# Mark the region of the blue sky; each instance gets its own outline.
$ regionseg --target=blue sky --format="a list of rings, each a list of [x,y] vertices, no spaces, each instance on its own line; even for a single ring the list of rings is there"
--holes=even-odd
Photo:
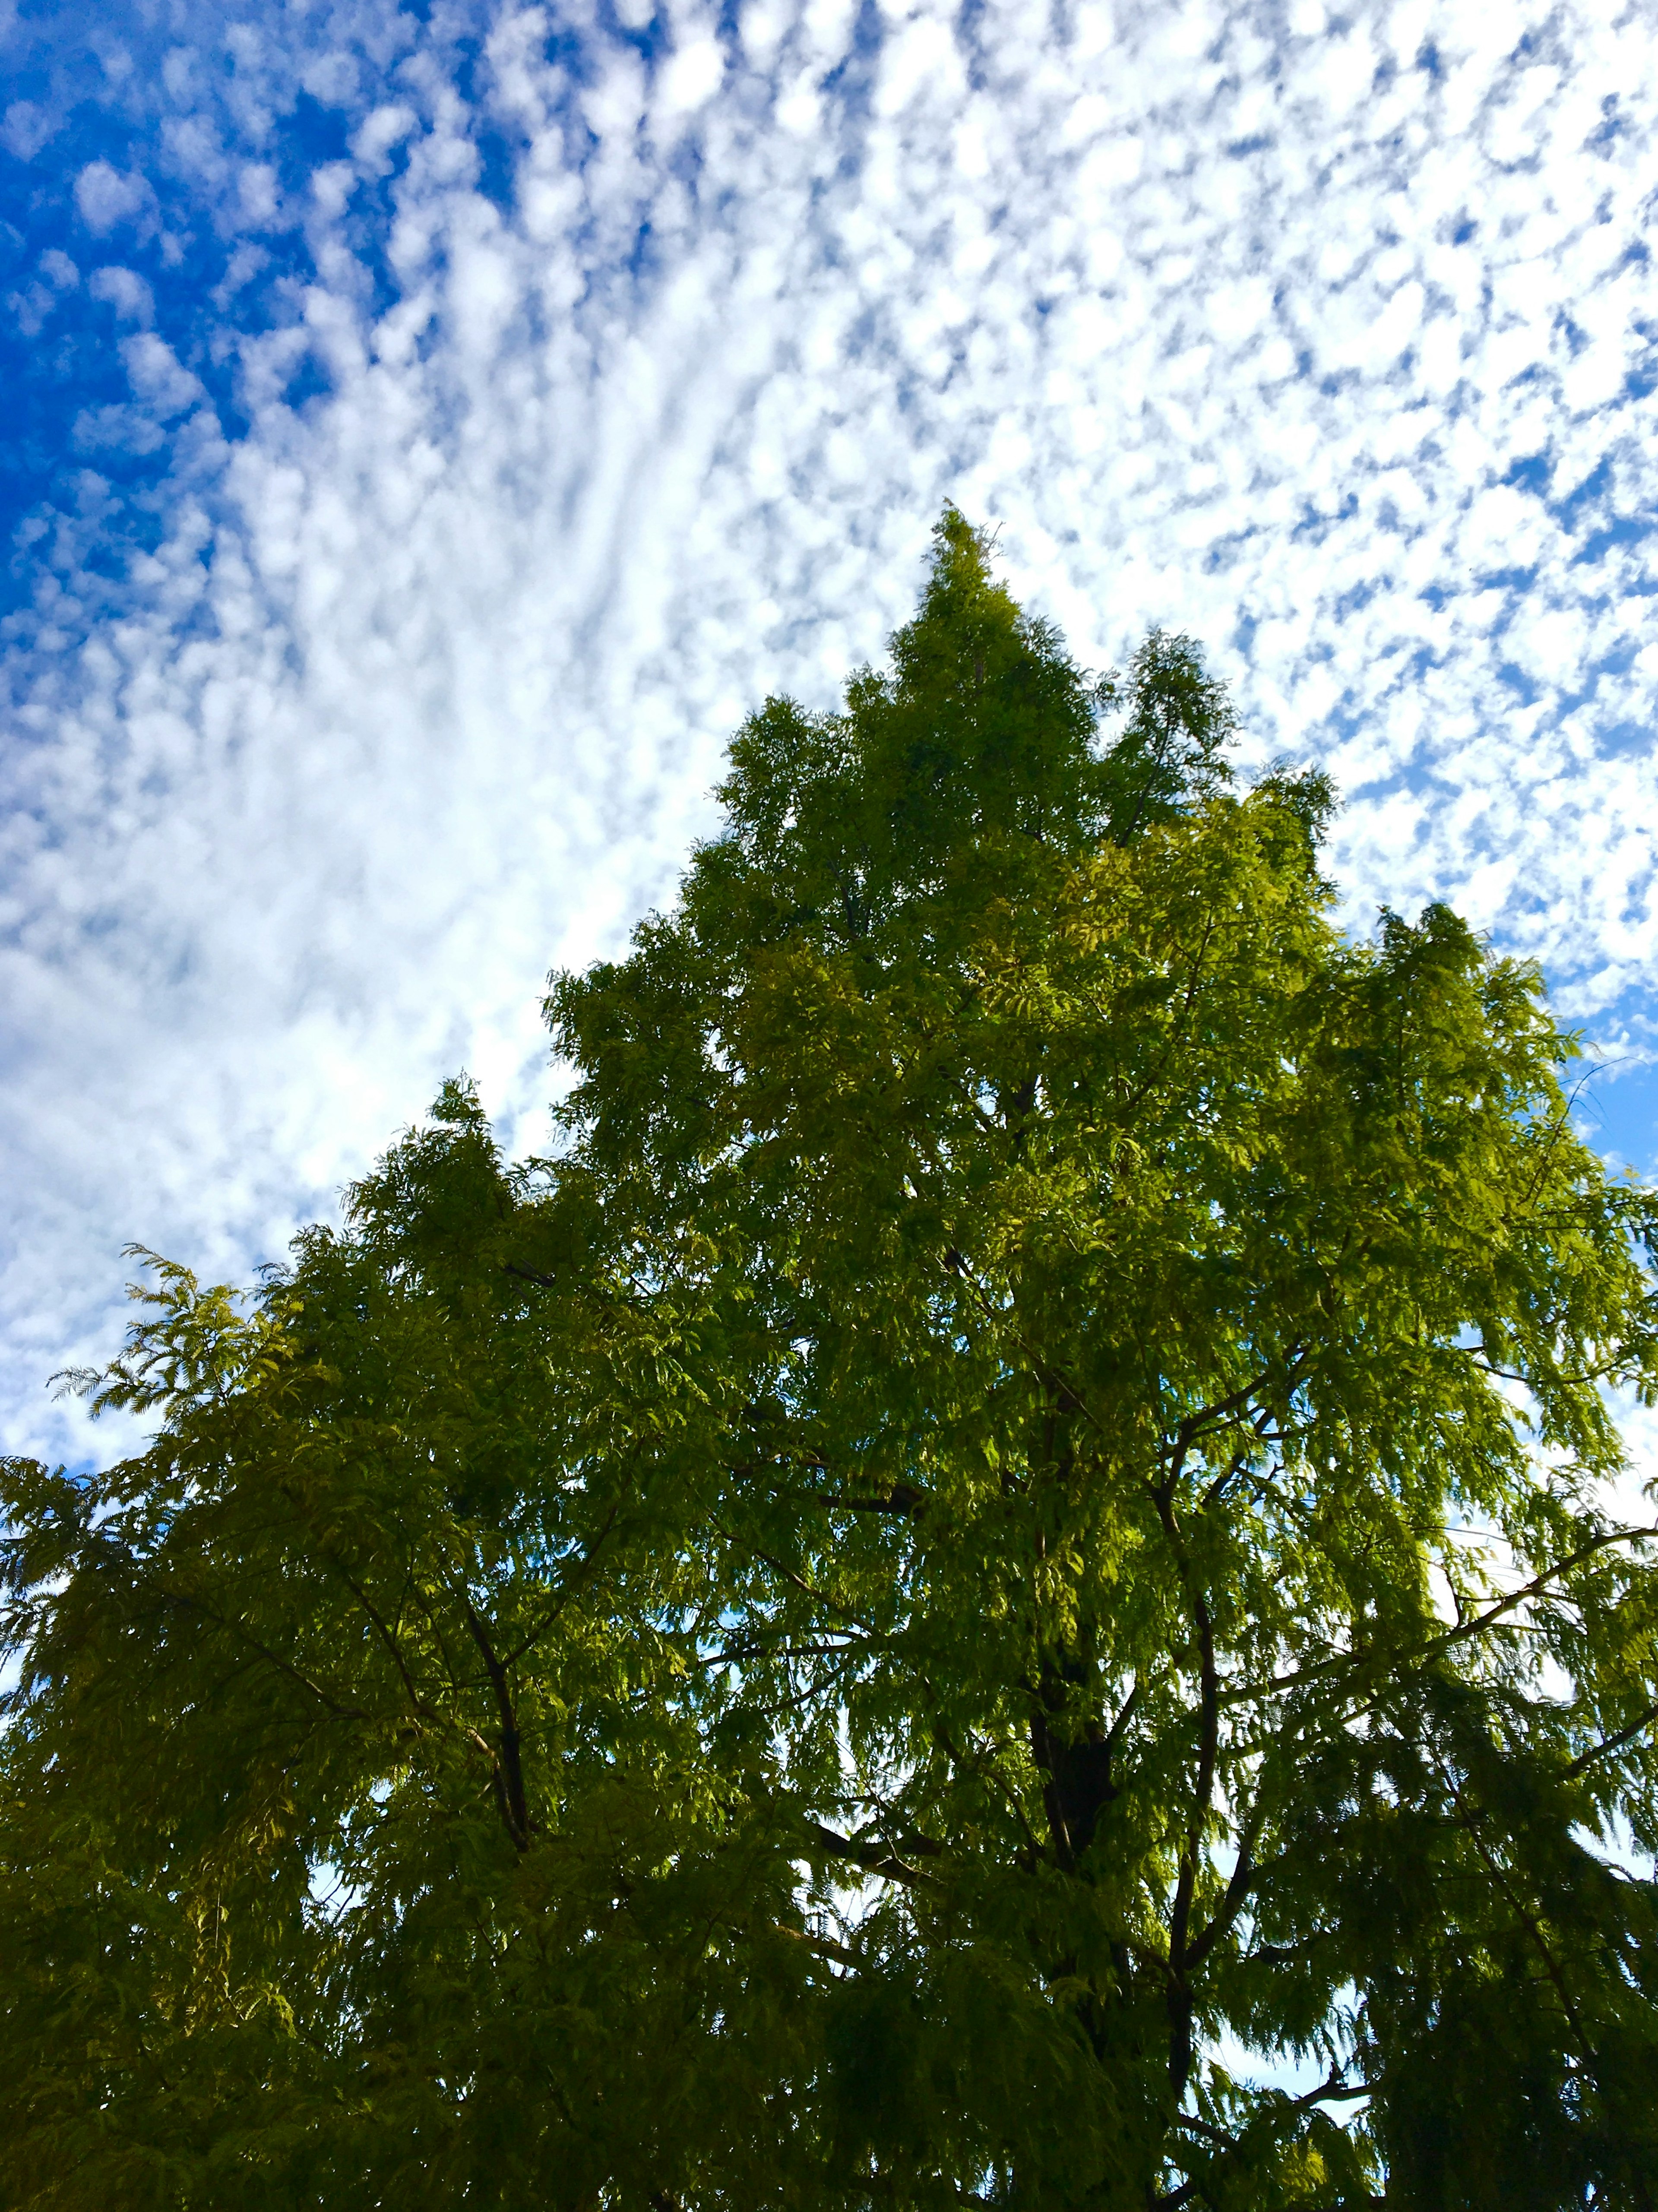
[[[1608,1151],[1655,1167],[1653,493],[1658,30],[1649,10],[1609,5],[1089,3],[586,0],[564,7],[146,3],[0,8],[0,1418],[17,1448],[87,1449],[45,1376],[112,1346],[127,1237],[242,1278],[465,1064],[515,1143],[534,1144],[550,1083],[536,1009],[546,968],[613,947],[639,910],[669,894],[736,720],[774,688],[824,702],[909,608],[930,523],[946,496],[998,529],[1010,579],[1099,665],[1121,659],[1151,620],[1193,631],[1237,689],[1249,759],[1319,758],[1346,794],[1333,856],[1353,926],[1438,896],[1545,967],[1558,1001],[1607,1057],[1582,1106]]]

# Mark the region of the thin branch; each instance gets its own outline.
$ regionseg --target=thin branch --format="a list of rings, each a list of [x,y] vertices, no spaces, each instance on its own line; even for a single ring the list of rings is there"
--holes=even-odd
[[[1441,1778],[1458,1811],[1463,1826],[1488,1873],[1532,1940],[1572,2029],[1589,2057],[1594,2056],[1594,2047],[1586,2035],[1578,2009],[1565,1981],[1564,1971],[1550,1947],[1540,1922],[1516,1891],[1479,1832],[1477,1814],[1467,1804],[1462,1791],[1442,1764],[1440,1767]]]
[[[720,1535],[735,1548],[772,1569],[818,1605],[862,1630],[865,1636],[879,1639],[881,1632],[866,1620],[806,1581],[799,1572],[771,1554],[742,1540],[720,1523],[713,1524]]]
[[[838,1642],[779,1643],[771,1644],[755,1638],[736,1645],[723,1646],[714,1651],[699,1654],[684,1663],[699,1670],[762,1659],[788,1661],[810,1657],[834,1658],[855,1654],[865,1648],[863,1642],[848,1638]]]
[[[935,1736],[957,1771],[987,1775],[1010,1808],[1025,1837],[1027,1846],[1034,1857],[1041,1858],[1042,1846],[1026,1814],[1017,1789],[999,1767],[993,1747],[987,1748],[984,1755],[967,1759],[958,1751],[945,1724],[938,1719],[935,1713],[933,1725]]]
[[[861,1964],[856,1954],[835,1940],[809,1929],[797,1929],[779,1923],[779,1933],[802,1942],[817,1954],[846,1967],[856,1969]]]
[[[1325,2081],[1285,2102],[1279,2109],[1299,2112],[1323,2102],[1357,2101],[1374,2094],[1370,2083],[1348,2084],[1344,2069],[1333,2068]],[[1187,2113],[1176,2114],[1177,2124],[1223,2143],[1218,2160],[1224,2161],[1236,2155],[1242,2148],[1242,2142]],[[1191,2202],[1203,2185],[1202,2178],[1193,2178],[1172,2191],[1151,2200],[1152,2212],[1175,2212]],[[1376,2197],[1367,2201],[1380,2212],[1387,2200]]]
[[[1187,1838],[1181,1854],[1169,1924],[1169,1974],[1167,1998],[1169,2023],[1169,2078],[1176,2100],[1183,2095],[1193,2063],[1193,2002],[1187,1978],[1189,1964],[1187,1940],[1198,1870],[1201,1860],[1203,1829],[1212,1804],[1219,1745],[1218,1679],[1212,1618],[1203,1593],[1195,1582],[1170,1498],[1160,1491],[1157,1499],[1159,1516],[1197,1630],[1199,1659],[1199,1730],[1198,1766]],[[1191,1439],[1183,1434],[1168,1488],[1178,1479],[1179,1465]]]
[[[1423,1664],[1459,1644],[1483,1632],[1519,1606],[1544,1591],[1551,1583],[1600,1551],[1617,1543],[1649,1540],[1658,1534],[1658,1528],[1637,1528],[1607,1531],[1591,1540],[1479,1614],[1422,1645],[1410,1658],[1412,1663]],[[1220,1702],[1226,1706],[1302,1688],[1339,1671],[1373,1662],[1375,1654],[1344,1652],[1291,1674],[1269,1678],[1266,1683],[1222,1692]]]
[[[1228,1396],[1182,1418],[1175,1431],[1183,1457],[1184,1449],[1194,1442],[1204,1429],[1242,1411],[1260,1390],[1272,1381],[1274,1370],[1271,1366]],[[1297,1352],[1283,1370],[1283,1381],[1291,1391],[1306,1377],[1310,1357],[1303,1350]]]
[[[910,1519],[920,1519],[931,1502],[926,1493],[909,1484],[897,1483],[885,1497],[852,1497],[846,1494],[799,1492],[773,1493],[788,1499],[815,1504],[829,1508],[859,1512],[870,1512]]]
[[[500,1751],[496,1765],[497,1796],[505,1823],[516,1847],[521,1850],[527,1847],[530,1831],[520,1756],[519,1737],[505,1666],[494,1650],[483,1623],[470,1598],[461,1592],[461,1601],[468,1628],[482,1656],[494,1694],[501,1724]]]
[[[770,1495],[778,1500],[857,1511],[869,1511],[919,1519],[932,1501],[925,1491],[908,1482],[896,1482],[883,1496],[854,1496],[841,1492],[771,1488]],[[829,1462],[813,1451],[797,1454],[780,1453],[767,1460],[734,1463],[730,1471],[740,1479],[762,1475],[769,1464],[787,1463],[792,1459],[809,1471],[828,1476],[832,1471]]]
[[[1641,1734],[1658,1718],[1658,1703],[1655,1703],[1629,1725],[1582,1753],[1566,1767],[1564,1776],[1567,1780],[1574,1779],[1595,1760],[1619,1749]]]
[[[621,1510],[621,1499],[617,1499],[578,1565],[561,1587],[557,1596],[535,1628],[501,1660],[504,1668],[515,1665],[556,1622],[568,1602],[575,1595],[595,1565],[599,1551],[613,1528]]]
[[[416,1686],[393,1632],[356,1582],[336,1559],[328,1561],[343,1581],[385,1644],[402,1680],[412,1711],[423,1721],[432,1718],[432,1713]]]
[[[1206,1927],[1187,1949],[1187,1964],[1196,1967],[1233,1926],[1250,1893],[1255,1871],[1252,1853],[1253,1838],[1248,1834],[1241,1838],[1236,1863],[1221,1902]]]
[[[199,1613],[234,1635],[307,1692],[337,1718],[365,1720],[370,1717],[364,1707],[343,1705],[301,1670],[264,1644],[238,1619],[221,1613],[202,1601],[160,1586],[156,1592],[162,1602]]]
[[[1439,1653],[1479,1632],[1503,1615],[1546,1588],[1549,1583],[1600,1551],[1619,1542],[1647,1540],[1658,1534],[1658,1527],[1610,1530],[1588,1541],[1483,1613],[1450,1631],[1425,1647],[1420,1656],[1423,1660],[1437,1656]]]
[[[1550,1382],[1558,1385],[1577,1385],[1601,1381],[1619,1372],[1622,1363],[1612,1359],[1601,1365],[1580,1371],[1552,1374],[1548,1378]],[[1537,1378],[1522,1371],[1499,1367],[1483,1356],[1475,1356],[1471,1363],[1477,1371],[1497,1378],[1519,1383],[1532,1390],[1537,1388]]]
[[[1230,1483],[1248,1466],[1253,1448],[1247,1445],[1238,1450],[1224,1469],[1215,1479],[1203,1494],[1197,1509],[1199,1513],[1207,1512],[1218,1503]]]
[[[909,1886],[934,1886],[934,1878],[905,1863],[878,1844],[868,1844],[841,1835],[820,1822],[810,1823],[810,1835],[823,1851],[860,1866],[865,1870]]]
[[[1127,1726],[1139,1705],[1141,1693],[1141,1684],[1137,1674],[1132,1681],[1125,1701],[1114,1718],[1103,1738],[1102,1748],[1108,1757],[1114,1754]]]

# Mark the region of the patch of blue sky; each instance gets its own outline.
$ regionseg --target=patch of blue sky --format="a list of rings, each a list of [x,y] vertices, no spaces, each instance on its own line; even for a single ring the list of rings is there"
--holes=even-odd
[[[502,12],[482,4],[456,8],[336,7],[308,19],[252,8],[238,21],[208,8],[42,10],[14,23],[10,100],[0,122],[0,367],[9,403],[0,439],[0,540],[9,550],[0,611],[37,601],[46,580],[50,617],[88,624],[112,611],[97,581],[119,582],[135,550],[155,551],[204,443],[246,438],[259,398],[301,409],[333,389],[326,349],[307,339],[306,308],[317,292],[345,287],[357,317],[372,326],[404,295],[387,255],[410,137],[430,125],[434,101],[459,102],[472,162],[464,184],[510,215],[526,135],[489,99],[487,36]],[[652,76],[672,56],[666,16],[606,5],[584,24],[550,15],[536,26],[539,62],[564,74],[562,162],[579,174],[598,143],[579,100],[595,78],[594,46],[634,53]],[[616,238],[592,223],[572,233],[596,285],[664,274],[664,250],[647,211],[618,258]],[[879,12],[866,5],[822,88],[845,122],[867,104]],[[184,372],[174,390],[134,388],[134,360],[157,362],[162,343]],[[248,392],[249,342],[291,332],[295,346],[258,348],[258,398]],[[695,146],[684,144],[674,164],[694,190],[701,181]]]
[[[1617,1171],[1629,1170],[1645,1180],[1658,1179],[1658,1010],[1649,986],[1629,992],[1583,1029],[1584,1056],[1563,1072],[1575,1123],[1582,1136]]]
[[[130,4],[89,11],[64,5],[35,11],[14,24],[9,101],[0,122],[0,362],[9,404],[0,438],[0,541],[9,548],[3,604],[29,604],[46,572],[70,578],[85,621],[109,610],[86,601],[88,578],[120,579],[133,549],[153,552],[168,527],[168,484],[203,436],[236,440],[250,428],[242,352],[248,339],[302,326],[306,289],[319,280],[309,218],[319,179],[349,165],[352,139],[383,100],[389,76],[432,34],[412,13],[384,8],[353,26],[332,10],[319,27],[343,40],[285,48],[280,15],[254,9],[239,22],[201,6],[159,13]],[[358,173],[343,231],[367,313],[384,312],[397,295],[384,250],[399,154],[393,142],[374,175]],[[296,349],[285,384],[290,404],[327,388],[316,353]],[[143,373],[159,341],[182,370],[171,394]]]

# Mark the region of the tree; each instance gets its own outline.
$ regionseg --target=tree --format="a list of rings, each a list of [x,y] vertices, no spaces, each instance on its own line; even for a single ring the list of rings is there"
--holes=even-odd
[[[1658,1846],[1658,1594],[1646,1538],[1606,1503],[1625,1464],[1615,1398],[1658,1380],[1653,1192],[1608,1176],[1574,1131],[1560,1077],[1573,1054],[1528,968],[1494,956],[1442,906],[1357,943],[1335,927],[1317,854],[1331,794],[1316,774],[1232,785],[1228,705],[1187,639],[1154,635],[1122,683],[1094,684],[994,580],[981,538],[947,510],[919,614],[831,715],[771,699],[733,743],[723,825],[623,960],[553,980],[548,1016],[575,1074],[555,1158],[510,1166],[463,1083],[246,1299],[158,1261],[124,1356],[82,1387],[156,1420],[151,1447],[100,1475],[9,1464],[8,1632],[19,1670],[0,1750],[0,2161],[7,2203],[29,2207],[905,2208],[998,2204],[1023,2212],[1640,2207],[1658,2195],[1654,1884],[1621,1864]]]

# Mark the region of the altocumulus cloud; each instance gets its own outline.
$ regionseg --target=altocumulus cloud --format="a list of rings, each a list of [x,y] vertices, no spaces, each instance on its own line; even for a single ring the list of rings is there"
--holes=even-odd
[[[1612,6],[1088,4],[611,4],[229,9],[173,3],[6,23],[4,304],[14,416],[0,885],[4,1420],[19,1445],[89,1448],[40,1388],[51,1367],[110,1347],[122,1239],[245,1273],[465,1063],[516,1143],[533,1143],[550,1079],[535,1007],[548,962],[587,958],[670,890],[736,720],[768,689],[823,702],[908,608],[930,521],[944,496],[996,526],[1012,581],[1097,665],[1120,659],[1150,620],[1193,630],[1238,688],[1251,755],[1321,759],[1348,797],[1335,859],[1356,918],[1437,895],[1544,965],[1568,1006],[1639,1060],[1652,1024],[1655,374],[1650,240],[1658,101],[1651,13]]]

